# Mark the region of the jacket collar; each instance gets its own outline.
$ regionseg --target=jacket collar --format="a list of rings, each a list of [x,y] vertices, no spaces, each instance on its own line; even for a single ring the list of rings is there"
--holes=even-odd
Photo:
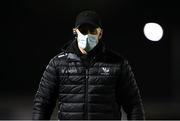
[[[62,47],[62,51],[68,54],[67,59],[69,59],[74,61],[78,61],[82,60],[79,58],[83,56],[88,56],[88,58],[92,59],[92,58],[94,59],[101,56],[103,52],[104,54],[105,50],[105,46],[104,41],[103,43],[101,39],[98,44],[94,49],[87,53],[89,54],[86,55],[82,54],[78,47],[77,40],[75,39],[73,40],[72,40],[65,44],[63,48]]]

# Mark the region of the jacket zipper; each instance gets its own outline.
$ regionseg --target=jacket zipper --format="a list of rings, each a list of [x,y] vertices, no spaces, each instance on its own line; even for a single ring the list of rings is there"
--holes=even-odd
[[[86,80],[85,85],[86,83],[85,89],[86,87],[85,94],[85,119],[88,119],[88,78],[89,74],[88,76],[89,71],[87,67],[86,69]]]

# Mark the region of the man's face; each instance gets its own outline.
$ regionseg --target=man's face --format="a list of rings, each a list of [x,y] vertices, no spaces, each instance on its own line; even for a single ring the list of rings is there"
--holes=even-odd
[[[100,37],[101,39],[102,33],[102,29],[100,27],[96,27],[90,24],[82,24],[84,25],[80,25],[77,29],[84,35],[90,34],[97,35],[99,41]],[[76,28],[75,31],[77,31]]]

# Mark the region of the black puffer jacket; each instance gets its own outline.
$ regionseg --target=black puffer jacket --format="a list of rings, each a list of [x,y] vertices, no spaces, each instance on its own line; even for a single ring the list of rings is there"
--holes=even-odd
[[[57,100],[58,98],[58,119],[62,119],[64,120],[69,119],[73,120],[78,119],[82,120],[85,119],[121,119],[121,106],[127,114],[128,119],[144,119],[144,111],[138,87],[135,80],[133,73],[129,64],[127,60],[104,47],[104,44],[99,44],[94,54],[89,60],[89,64],[85,64],[82,59],[77,52],[72,51],[74,41],[69,45],[65,51],[52,58],[45,70],[41,79],[37,93],[36,93],[34,101],[33,114],[32,118],[37,120],[38,119],[50,119]]]

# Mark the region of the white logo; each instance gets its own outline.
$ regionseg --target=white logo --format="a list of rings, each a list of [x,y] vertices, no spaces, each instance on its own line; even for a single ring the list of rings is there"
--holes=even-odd
[[[70,74],[75,73],[77,73],[77,69],[74,67],[70,67],[72,68],[65,68],[61,69],[61,73],[65,74],[70,73]]]
[[[68,72],[71,73],[77,73],[77,72],[76,68],[75,68],[71,67],[73,68],[69,68]]]
[[[105,75],[109,75],[109,73],[110,69],[105,67],[102,67],[103,72],[100,74]]]
[[[103,67],[102,66],[102,70],[106,73],[110,72],[109,71],[109,68]]]

